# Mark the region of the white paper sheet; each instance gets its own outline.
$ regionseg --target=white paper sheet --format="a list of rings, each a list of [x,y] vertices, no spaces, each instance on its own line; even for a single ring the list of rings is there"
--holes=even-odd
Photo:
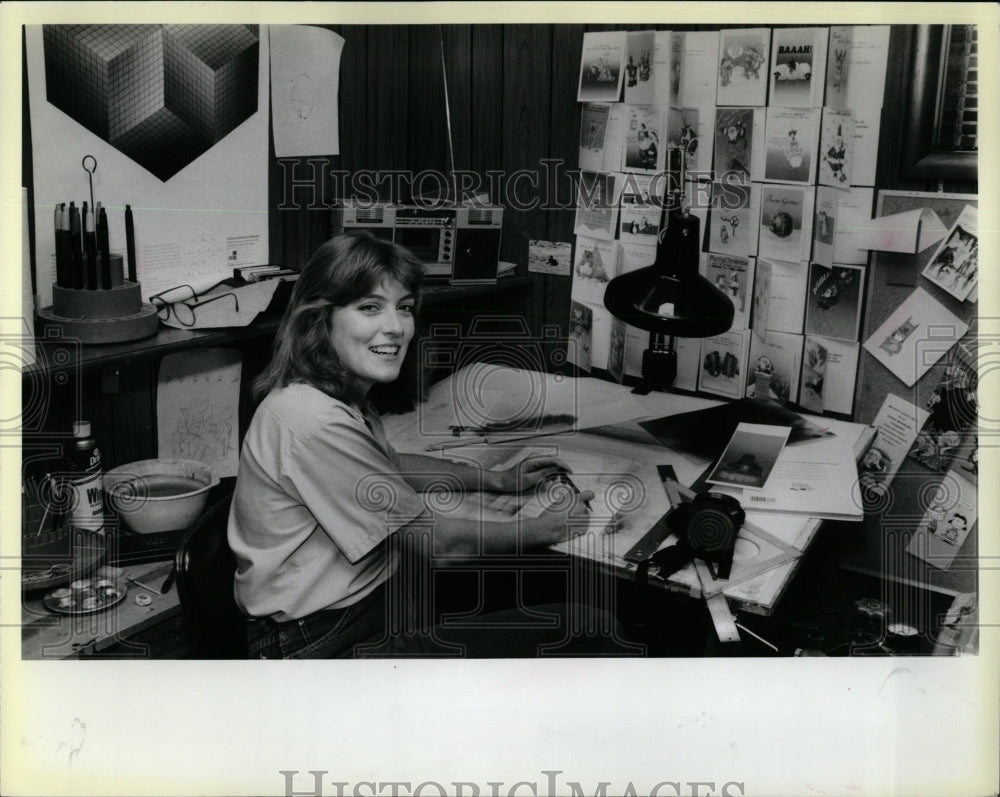
[[[237,350],[215,348],[167,355],[160,364],[157,401],[158,457],[163,458],[179,458],[199,461],[211,467],[215,475],[221,477],[236,476],[239,451],[239,403],[242,357]]]
[[[339,154],[339,112],[338,99],[340,60],[345,41],[340,35],[323,28],[306,25],[275,25],[270,27],[272,104],[275,153],[277,157],[290,157]]]

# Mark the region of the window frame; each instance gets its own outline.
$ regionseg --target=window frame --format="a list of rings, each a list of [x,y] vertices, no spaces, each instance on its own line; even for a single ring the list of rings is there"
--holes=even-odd
[[[978,151],[957,151],[936,149],[936,137],[946,64],[946,47],[949,25],[917,25],[910,31],[908,67],[907,71],[911,78],[904,108],[901,148],[901,170],[903,178],[974,181],[978,182]]]

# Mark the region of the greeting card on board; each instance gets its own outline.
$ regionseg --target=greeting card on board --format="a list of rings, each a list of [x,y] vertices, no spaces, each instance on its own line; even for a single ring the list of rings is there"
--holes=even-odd
[[[809,334],[856,342],[860,329],[861,313],[866,270],[864,266],[838,265],[830,267],[813,262],[810,267],[806,311],[805,332]]]
[[[765,180],[772,182],[811,184],[815,182],[820,113],[820,109],[791,109],[771,106],[766,111],[766,131]]]
[[[760,258],[757,263],[768,263],[771,285],[768,315],[766,323],[766,329],[797,334],[803,332],[803,319],[805,308],[808,279],[807,263],[801,262],[790,262]]]
[[[723,334],[703,339],[701,343],[701,366],[699,370],[698,385],[699,390],[731,398],[741,398],[748,355],[750,334],[748,330],[731,330]]]
[[[746,329],[749,325],[750,313],[751,291],[754,281],[754,258],[713,253],[707,253],[702,273],[705,277],[728,297],[734,303],[734,317],[732,329]]]
[[[897,308],[864,344],[864,348],[906,385],[910,388],[936,362],[950,350],[968,330],[968,325],[948,310],[922,288],[917,288]]]
[[[748,105],[759,106],[765,105],[768,85],[767,72],[770,56],[771,31],[765,28],[751,29],[723,30],[718,33],[720,37],[716,102],[718,106],[737,105],[744,106]]]
[[[765,112],[763,108],[744,107],[740,108],[719,108],[716,113],[714,151],[714,167],[717,179],[738,182],[762,181],[764,172],[764,130]]]
[[[848,414],[852,411],[860,347],[858,343],[807,335],[805,339],[798,403],[804,408],[817,413],[825,411]]]
[[[843,110],[847,109],[853,30],[852,26],[831,26],[830,31],[827,57],[825,106]]]
[[[755,373],[759,371],[770,376],[769,396],[783,402],[795,402],[798,396],[799,376],[802,358],[803,336],[784,332],[766,331],[763,337],[752,335],[746,387],[746,395],[753,398],[756,394]]]
[[[712,205],[709,215],[709,250],[716,253],[743,256],[753,255],[757,251],[759,228],[757,222],[759,215],[759,184],[752,183],[747,185],[737,183],[715,182],[712,187]]]
[[[635,31],[627,33],[624,90],[625,103],[646,105],[655,103],[654,88],[654,56],[655,30]]]
[[[593,304],[602,304],[606,285],[618,274],[617,244],[613,241],[578,236],[576,244],[576,253],[572,284],[572,299]]]
[[[818,182],[823,185],[846,189],[851,185],[853,172],[855,139],[853,118],[850,111],[824,108],[822,112],[822,119],[819,149],[820,154]]]
[[[764,184],[761,189],[759,246],[758,250],[759,256],[794,262],[809,260],[812,236],[813,204],[814,192],[812,188]]]
[[[585,103],[581,111],[581,126],[578,165],[581,171],[602,172],[604,165],[605,149],[611,105],[605,103]]]
[[[964,301],[968,299],[978,280],[978,209],[968,204],[963,210],[923,271],[922,276],[957,299]]]
[[[651,179],[630,174],[626,176],[622,190],[620,216],[619,240],[623,243],[628,243],[652,246],[656,246],[662,214],[661,202],[650,194]]]
[[[626,35],[624,31],[584,32],[578,95],[578,102],[617,102],[620,98],[624,73],[624,62]]]
[[[582,172],[580,175],[574,231],[577,235],[581,235],[611,240],[615,238],[617,224],[619,193],[622,183],[621,175],[612,173],[598,173]]]
[[[774,31],[772,46],[772,58],[770,76],[770,105],[786,107],[820,107],[823,103],[828,35],[827,28],[779,28]]]
[[[665,150],[662,145],[663,131],[663,112],[657,107],[631,105],[626,107],[625,145],[623,171],[644,174],[655,174],[663,171]]]

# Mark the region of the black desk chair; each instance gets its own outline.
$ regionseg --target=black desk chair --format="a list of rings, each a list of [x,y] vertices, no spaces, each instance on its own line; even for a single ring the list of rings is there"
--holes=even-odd
[[[232,659],[247,658],[248,653],[244,618],[234,600],[233,589],[236,560],[226,540],[227,525],[232,493],[214,502],[183,538],[176,553],[176,583],[181,606],[183,622],[190,646],[192,659]]]

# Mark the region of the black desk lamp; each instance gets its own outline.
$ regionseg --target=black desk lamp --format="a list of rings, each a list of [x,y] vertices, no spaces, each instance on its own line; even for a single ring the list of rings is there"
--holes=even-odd
[[[677,372],[677,356],[673,337],[706,337],[723,333],[731,327],[734,316],[734,305],[726,295],[699,273],[700,221],[684,208],[664,212],[665,232],[661,232],[653,265],[614,278],[607,286],[603,302],[611,314],[633,326],[650,332],[650,346],[643,354],[642,373],[643,386],[636,392],[671,388]]]

